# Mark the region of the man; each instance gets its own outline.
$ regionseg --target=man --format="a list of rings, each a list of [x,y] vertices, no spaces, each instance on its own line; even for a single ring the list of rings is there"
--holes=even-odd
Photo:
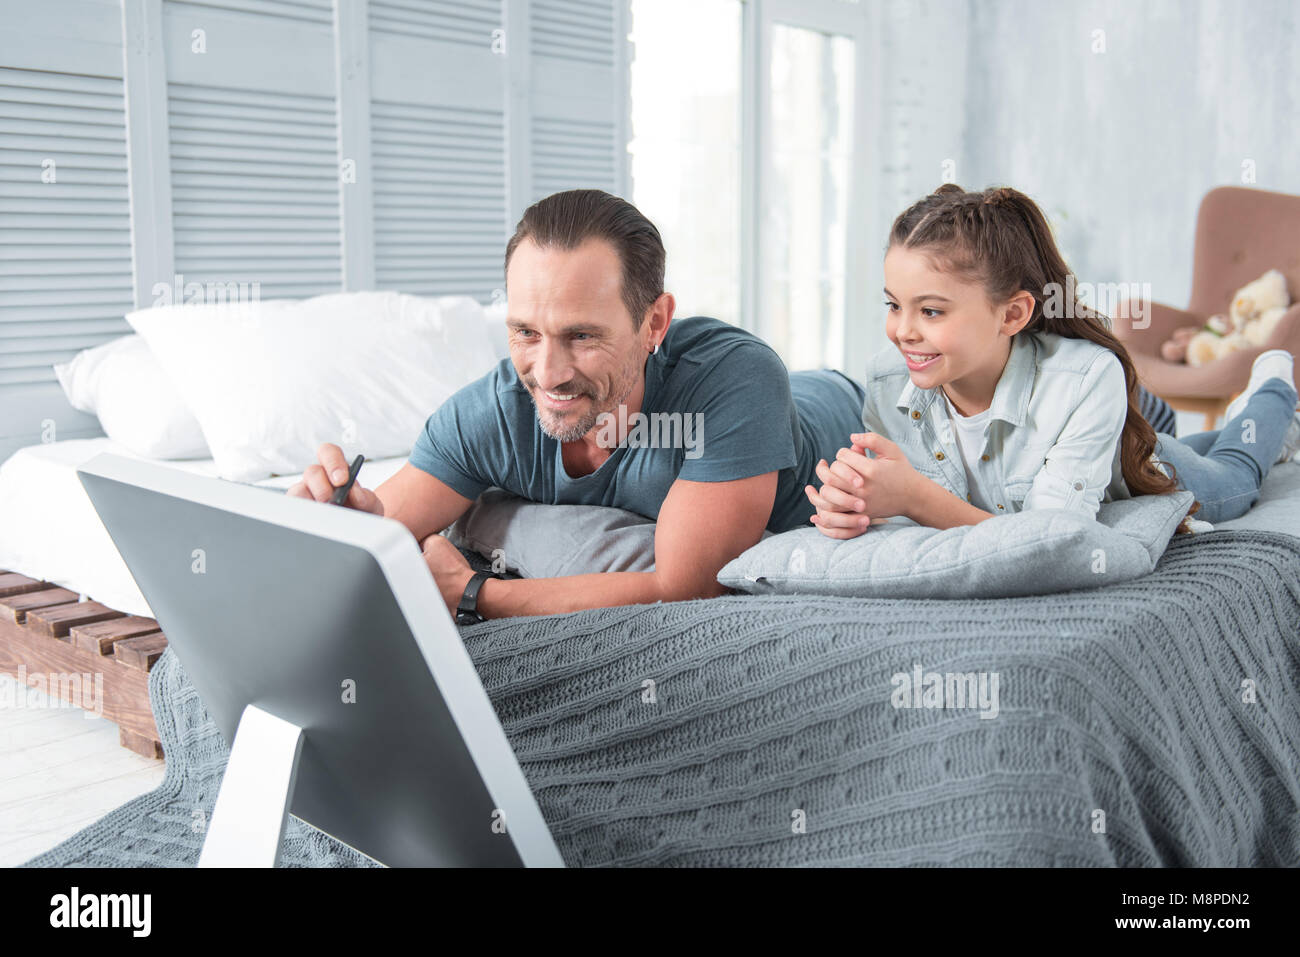
[[[710,597],[726,592],[715,579],[723,565],[759,541],[765,528],[777,532],[805,525],[811,512],[802,489],[814,479],[819,458],[831,461],[850,433],[860,431],[863,389],[832,370],[789,374],[775,352],[755,336],[717,320],[699,317],[673,322],[674,298],[663,290],[665,253],[658,231],[633,205],[599,190],[575,190],[551,195],[526,210],[505,255],[510,358],[458,392],[430,416],[405,466],[373,492],[355,484],[345,504],[398,520],[415,535],[446,604],[477,618],[566,612],[593,607]],[[656,519],[654,570],[509,581],[475,575],[457,549],[439,532],[451,525],[485,489],[496,486],[535,502],[614,506]],[[347,466],[340,447],[326,443],[289,494],[324,502],[346,478]],[[674,448],[647,441],[644,420],[668,415]]]

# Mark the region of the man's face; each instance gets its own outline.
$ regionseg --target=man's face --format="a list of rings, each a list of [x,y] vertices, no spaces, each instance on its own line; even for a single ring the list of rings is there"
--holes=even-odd
[[[514,250],[507,273],[509,347],[513,364],[534,401],[542,431],[561,442],[577,441],[593,429],[601,413],[614,413],[642,381],[646,352],[622,297],[622,267],[614,247],[602,240],[589,240],[574,250],[544,249],[525,239]]]

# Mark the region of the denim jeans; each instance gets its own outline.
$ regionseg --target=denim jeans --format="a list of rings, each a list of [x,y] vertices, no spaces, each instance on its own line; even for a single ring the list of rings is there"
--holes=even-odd
[[[1202,508],[1192,517],[1213,524],[1242,516],[1258,500],[1261,483],[1280,455],[1287,430],[1296,412],[1297,392],[1281,379],[1269,379],[1253,395],[1240,415],[1226,424],[1221,430],[1199,433],[1180,439],[1164,433],[1157,433],[1156,457],[1174,466],[1176,479],[1180,488],[1193,492]]]

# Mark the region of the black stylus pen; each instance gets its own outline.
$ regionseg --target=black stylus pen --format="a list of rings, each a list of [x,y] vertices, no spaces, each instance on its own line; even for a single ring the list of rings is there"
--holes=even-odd
[[[358,454],[351,464],[348,478],[344,485],[337,489],[331,499],[331,503],[337,505],[343,505],[358,475],[364,459],[364,455]]]

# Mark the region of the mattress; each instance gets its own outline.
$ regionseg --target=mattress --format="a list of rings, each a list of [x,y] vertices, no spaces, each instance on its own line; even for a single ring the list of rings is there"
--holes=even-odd
[[[111,453],[138,460],[145,459],[105,437],[49,443],[21,448],[0,466],[0,567],[52,582],[125,613],[155,617],[134,581],[75,473],[78,467],[100,453]],[[402,468],[405,456],[364,462],[358,480],[368,488],[374,488]],[[218,477],[213,459],[178,460],[147,459],[153,462],[204,476]],[[254,484],[274,490],[288,488],[301,478],[300,474],[274,476]]]

